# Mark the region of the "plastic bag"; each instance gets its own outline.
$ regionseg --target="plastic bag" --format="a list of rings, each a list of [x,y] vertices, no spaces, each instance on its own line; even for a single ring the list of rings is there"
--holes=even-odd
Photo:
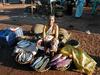
[[[74,50],[72,51],[73,59],[73,60],[75,64],[78,69],[79,70],[86,73],[88,75],[92,75],[93,71],[94,72],[96,64],[97,64],[87,53],[81,50]]]
[[[83,72],[89,75],[93,75],[92,74],[94,71],[97,63],[85,52],[81,49],[75,48],[73,46],[67,45],[63,48],[62,48],[61,52],[63,55],[70,56],[71,55],[73,59],[74,63],[79,71]]]

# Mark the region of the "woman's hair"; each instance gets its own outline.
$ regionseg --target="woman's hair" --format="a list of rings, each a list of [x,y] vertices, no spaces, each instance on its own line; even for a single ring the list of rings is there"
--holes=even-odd
[[[49,19],[54,18],[56,17],[54,15],[50,15]]]
[[[50,15],[49,18],[48,23],[50,24],[51,19],[52,19],[53,17],[56,22],[55,17],[54,15]],[[54,23],[55,23],[55,22],[54,21]]]

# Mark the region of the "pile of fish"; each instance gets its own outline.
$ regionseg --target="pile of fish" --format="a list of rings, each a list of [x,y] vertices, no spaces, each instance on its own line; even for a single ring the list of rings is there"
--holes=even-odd
[[[92,74],[94,71],[97,63],[83,50],[77,47],[80,45],[79,42],[78,42],[74,40],[68,41],[68,37],[69,38],[68,34],[66,34],[67,32],[66,33],[61,33],[60,31],[61,35],[60,33],[61,36],[59,40],[60,40],[60,41],[59,46],[61,46],[60,43],[64,41],[63,47],[62,45],[62,47],[57,47],[59,48],[57,53],[54,54],[54,56],[52,56],[49,54],[45,53],[42,49],[43,49],[45,48],[40,48],[36,42],[27,40],[28,39],[22,39],[18,41],[17,42],[17,43],[13,52],[14,58],[17,63],[24,65],[29,64],[32,69],[39,72],[43,72],[49,70],[49,69],[53,69],[57,70],[64,71],[67,69],[69,69],[72,64],[74,63],[75,66],[78,71],[79,69],[79,71],[87,74],[88,75],[92,75]],[[19,37],[23,37],[24,35],[22,29],[18,27],[19,28],[11,28],[5,29],[1,31],[0,32],[0,44],[5,43],[10,46],[14,46],[12,45],[14,42],[15,38]],[[62,38],[62,35],[64,34],[67,36],[63,36],[65,38]],[[65,42],[69,41],[68,42],[70,41],[71,42],[73,43],[66,43]],[[78,46],[73,46],[75,41],[75,45],[76,45]],[[63,31],[63,29],[60,30]],[[63,40],[67,40],[65,41]]]

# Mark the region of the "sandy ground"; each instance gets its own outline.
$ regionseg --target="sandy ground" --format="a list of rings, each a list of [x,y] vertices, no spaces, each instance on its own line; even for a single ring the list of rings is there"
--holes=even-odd
[[[33,25],[37,23],[41,23],[45,24],[47,21],[47,17],[44,15],[38,14],[40,15],[36,14],[32,14],[34,15],[28,14],[27,14],[23,11],[25,10],[24,8],[30,5],[14,4],[16,5],[12,4],[14,5],[10,5],[2,6],[0,8],[0,22],[1,26],[2,24],[13,25],[17,25],[15,24],[20,25],[26,25],[24,24],[29,25]],[[84,32],[88,30],[93,33],[100,33],[100,10],[97,11],[96,15],[94,15],[94,16],[90,14],[90,8],[85,8],[82,16],[80,19],[75,19],[73,14],[73,16],[68,16],[64,15],[63,17],[59,18],[57,18],[57,22],[60,27],[68,28],[68,26],[73,25],[75,29],[77,29],[81,31],[85,31]]]
[[[62,27],[69,30],[72,34],[71,38],[74,39],[80,40],[79,41],[81,45],[80,46],[80,47],[87,52],[96,60],[97,64],[97,66],[94,74],[92,75],[99,75],[100,73],[100,11],[98,11],[96,15],[92,16],[91,16],[89,11],[91,10],[84,10],[84,13],[80,19],[76,19],[72,16],[66,16],[66,15],[62,17],[58,18],[57,17],[57,22],[60,28],[61,27]],[[36,24],[39,23],[45,24],[47,23],[47,19],[49,19],[44,15],[39,15],[41,14],[37,15],[37,14],[32,15],[28,14],[28,15],[24,13],[24,7],[17,8],[11,9],[13,8],[9,9],[8,10],[5,6],[5,9],[0,9],[0,30],[7,27],[12,27],[17,26],[22,27],[24,31],[30,31],[31,27]],[[55,75],[84,75],[82,74],[77,72],[71,71],[67,71],[63,72],[51,70],[47,72],[41,73],[36,72],[32,70],[28,67],[26,66],[20,65],[14,62],[14,59],[13,61],[12,56],[13,48],[8,48],[6,49],[2,48],[4,49],[0,49],[0,75],[52,75],[50,74]],[[90,30],[91,34],[87,34],[86,31]],[[75,26],[72,28],[70,28],[70,25]],[[12,7],[16,6],[15,4],[14,6],[10,6]]]

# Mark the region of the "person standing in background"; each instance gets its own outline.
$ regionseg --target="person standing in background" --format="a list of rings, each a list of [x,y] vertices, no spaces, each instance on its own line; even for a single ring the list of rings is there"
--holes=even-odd
[[[86,0],[86,7],[88,7],[90,2],[90,0]]]
[[[19,0],[23,3],[21,4],[25,4],[25,1],[27,0]]]
[[[60,5],[63,5],[65,1],[66,0],[56,0],[60,2]]]
[[[3,5],[7,4],[6,3],[6,0],[2,0]]]
[[[67,4],[66,11],[67,15],[72,15],[73,13],[73,8],[75,3],[74,0],[66,0],[66,6]]]
[[[9,0],[1,0],[2,4],[5,5],[9,5]]]
[[[82,16],[84,4],[85,4],[85,0],[77,0],[76,3],[76,8],[75,17],[78,18]]]
[[[92,3],[92,8],[91,13],[93,16],[96,12],[96,9],[99,3],[99,0],[94,0]]]

